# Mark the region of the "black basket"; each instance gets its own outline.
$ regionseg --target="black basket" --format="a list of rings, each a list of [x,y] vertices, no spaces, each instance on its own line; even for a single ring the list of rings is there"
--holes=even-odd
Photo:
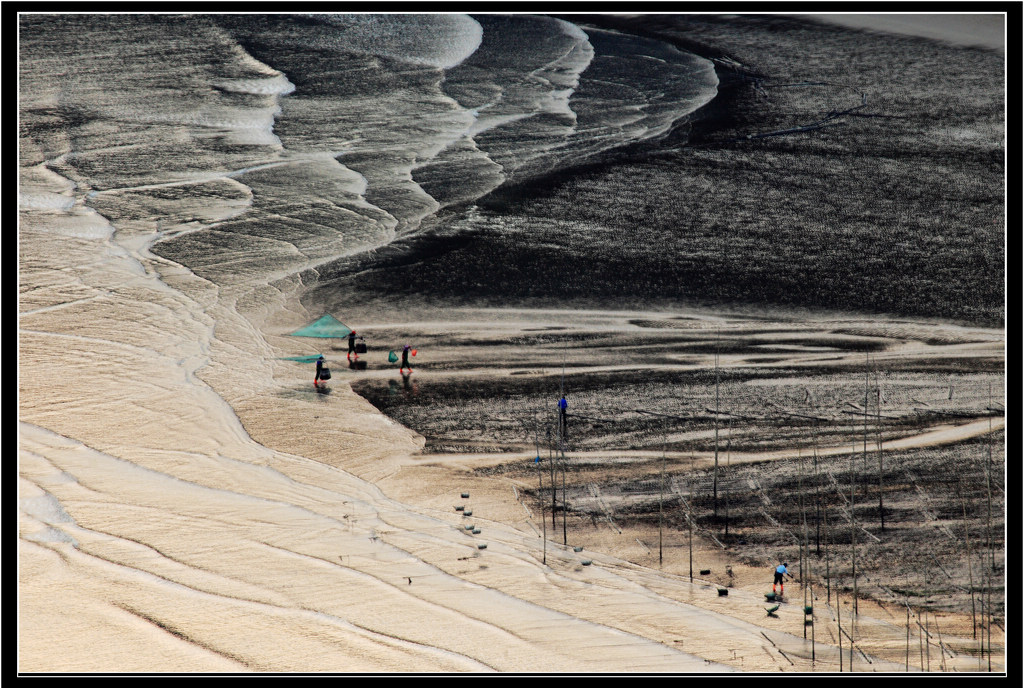
[[[354,350],[356,354],[367,353],[367,345],[363,342],[359,342],[355,344]]]
[[[327,380],[331,379],[331,374],[329,368],[323,367],[320,372],[319,379],[323,380]]]

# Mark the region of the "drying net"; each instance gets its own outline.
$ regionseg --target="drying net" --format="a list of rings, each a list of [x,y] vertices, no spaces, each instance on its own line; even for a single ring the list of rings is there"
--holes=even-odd
[[[292,336],[324,338],[342,338],[347,337],[352,330],[331,315],[326,314],[314,322],[289,334]]]

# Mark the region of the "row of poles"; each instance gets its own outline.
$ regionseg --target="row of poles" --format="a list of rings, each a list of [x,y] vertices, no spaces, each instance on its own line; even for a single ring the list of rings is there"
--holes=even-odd
[[[556,421],[557,447],[555,451],[550,426],[547,431],[550,477],[552,489],[552,528],[557,531],[557,467],[562,469],[562,525],[563,545],[567,546],[566,449],[567,438],[566,411],[560,407]],[[804,580],[805,566],[810,580],[809,538],[803,491],[803,461],[801,457],[798,488],[803,536],[800,540],[799,561],[800,583],[804,591],[804,610],[811,618],[804,623],[804,638],[810,625],[813,663],[815,642],[813,616],[813,589]],[[855,468],[856,444],[856,439],[851,452],[850,525],[852,593],[852,617],[854,621],[859,612],[856,564],[857,560]],[[991,617],[992,572],[996,570],[994,547],[991,533],[992,513],[991,476],[992,454],[992,428],[990,419],[986,484],[988,498],[987,531],[990,564],[988,568],[987,603],[982,599],[982,605]],[[715,411],[714,431],[715,443],[712,491],[713,515],[717,523],[718,516],[720,382],[719,369],[719,350],[715,350]],[[878,468],[879,527],[885,533],[883,493],[883,462],[880,419],[881,393],[875,370],[876,419]],[[978,640],[978,629],[970,536],[965,504],[958,483],[958,492],[962,505],[970,582],[973,637]],[[816,551],[821,556],[820,530],[823,512],[826,537],[829,532],[827,509],[822,510],[819,480],[817,476],[817,431],[815,431],[814,457],[816,517]],[[849,671],[853,669],[854,637],[842,628],[839,593],[835,590],[840,667],[843,672],[843,635],[849,642]],[[662,458],[661,484],[659,494],[659,565],[663,564],[664,491],[667,447],[666,442]],[[866,353],[863,458],[865,466],[868,458],[868,421],[870,394],[870,358]],[[922,622],[920,613],[914,612],[922,646],[921,670],[930,670],[928,621]],[[991,618],[983,622],[979,661],[987,654],[989,671],[991,671]],[[540,468],[540,412],[536,412],[533,430],[538,474],[539,498],[543,493],[543,480]],[[693,520],[689,502],[692,497],[692,481],[691,496],[685,503],[689,545],[689,577],[693,580]],[[826,540],[825,548],[826,570],[825,583],[827,608],[832,606],[830,543]],[[906,669],[910,669],[911,608],[906,596],[903,602],[907,611],[907,636]],[[546,566],[546,516],[541,498],[541,516],[544,544],[543,561]],[[732,418],[730,414],[726,454],[728,465],[731,447]],[[565,364],[564,357],[559,397],[564,400],[565,384]],[[728,494],[725,498],[725,535],[728,536]],[[947,651],[940,638],[940,649]],[[987,630],[987,653],[985,646]]]

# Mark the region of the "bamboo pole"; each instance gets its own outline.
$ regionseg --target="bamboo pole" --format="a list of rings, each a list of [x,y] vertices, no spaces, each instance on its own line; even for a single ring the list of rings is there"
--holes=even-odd
[[[905,603],[907,612],[906,623],[906,666],[905,671],[909,673],[910,637],[911,634],[910,629],[910,608],[908,600],[905,597]]]
[[[565,445],[566,439],[565,434],[567,422],[565,418],[565,413],[560,407],[559,430],[559,446],[561,462],[562,474],[563,532],[563,545],[567,546],[567,526],[566,522],[567,516],[566,470],[565,453]],[[565,393],[564,389],[565,385],[565,369],[568,344],[568,340],[565,340],[563,350],[563,360],[560,387],[560,399],[564,399]]]
[[[727,440],[727,474],[731,481],[731,437],[732,423],[733,419],[731,413],[730,415]],[[725,530],[724,534],[726,538],[728,537],[729,519],[729,492],[726,486],[725,493]]]
[[[542,524],[543,552],[542,564],[546,565],[546,517],[544,513],[544,504],[542,474],[540,467],[539,434],[539,418],[535,417],[535,434],[536,464],[538,479],[538,497],[540,517]]]
[[[805,585],[801,583],[803,591],[804,605],[804,619],[805,623],[803,625],[804,637],[805,641],[807,636],[806,609],[808,606],[809,594],[809,585]],[[806,521],[804,521],[804,539],[801,545],[801,550],[806,550]],[[807,579],[810,580],[809,563],[808,566],[808,572]]]
[[[869,353],[865,352],[866,359],[865,366],[865,392],[864,415],[863,465],[865,473],[864,482],[864,492],[866,497],[867,491],[867,481],[866,476],[868,452],[867,453],[868,431],[869,395]]]
[[[841,674],[843,670],[843,657],[842,638],[841,615],[841,608],[839,591],[837,590],[836,600],[837,614],[837,625],[838,631],[837,635],[838,639],[840,667],[839,670]]]
[[[713,511],[714,519],[717,523],[718,509],[718,472],[719,458],[718,453],[719,439],[719,366],[720,334],[716,339],[715,368],[715,410],[714,433],[715,440],[714,459],[713,488]]]
[[[987,600],[988,598],[986,623],[988,642],[988,671],[992,672],[992,665],[991,628],[994,617],[992,605],[992,598],[993,578],[996,571],[995,558],[995,544],[993,536],[992,519],[992,487],[991,483],[993,440],[992,419],[990,415],[989,419],[988,448],[988,460],[985,473],[986,477],[987,509],[986,535],[988,540],[990,561],[987,570],[988,585],[986,586]],[[992,394],[990,382],[989,387],[989,407],[993,406],[991,399]]]
[[[551,474],[552,498],[552,524],[553,532],[555,532],[557,527],[556,515],[557,513],[557,494],[556,471],[555,459],[553,455],[553,446],[551,432],[549,427],[547,433],[549,453],[549,466]],[[556,423],[558,422],[556,415]]]
[[[815,664],[816,660],[816,639],[815,635],[816,631],[815,614],[815,610],[817,606],[814,602],[813,589],[813,582],[810,597],[812,605],[812,611],[810,615],[811,624],[812,656],[812,668]],[[805,620],[806,618],[806,609],[805,611]]]
[[[663,449],[663,456],[659,494],[659,566],[663,565],[663,499],[665,479],[665,469],[667,446],[667,441]]]
[[[925,651],[927,671],[930,673],[930,635],[928,627],[928,619],[926,614],[925,617],[925,624],[924,629],[925,639],[924,638],[925,645]]]
[[[919,616],[918,621],[918,652],[921,656],[921,671],[925,672],[925,648],[924,644],[925,640],[925,630],[921,625],[921,619]]]
[[[567,503],[566,478],[566,467],[564,443],[561,449],[562,483],[563,524],[563,545],[567,545],[567,512],[568,508]]]
[[[692,503],[693,482],[692,465],[692,454],[691,457],[691,470],[689,484],[687,503],[688,538],[689,558],[689,574],[691,583],[693,579],[693,551],[692,542],[693,526]]]
[[[798,506],[802,519],[803,513],[802,472],[803,463],[802,454],[798,446]],[[802,586],[804,579],[804,565],[803,558],[804,554],[803,549],[802,542],[798,537],[798,553],[797,564],[799,572],[797,580]]]
[[[849,671],[854,673],[854,668],[853,664],[854,658],[854,636],[855,612],[851,613],[850,632],[847,636],[849,643]]]
[[[983,670],[984,655],[985,649],[984,629],[984,625],[982,625],[982,632],[981,637],[979,640],[979,671]],[[981,600],[982,612],[982,624],[984,624],[984,616],[985,612],[984,603],[984,597],[983,595]]]
[[[829,547],[830,539],[830,534],[827,517],[828,512],[827,508],[823,510],[823,515],[825,534],[826,577],[827,604],[830,604],[830,584],[831,580],[830,567],[830,551]]]
[[[963,517],[965,536],[965,543],[968,569],[971,600],[973,639],[977,639],[977,625],[975,595],[975,589],[974,585],[970,535],[965,503],[961,488],[962,478],[959,478],[957,486],[957,492],[961,502]]]
[[[984,624],[983,629],[987,638],[987,668],[988,672],[992,672],[992,658],[991,635],[991,630],[993,618],[991,595],[993,585],[992,576],[992,571],[986,567],[986,575],[987,579],[986,592],[987,603],[983,605],[984,619]]]
[[[813,459],[813,465],[815,488],[815,503],[816,507],[815,516],[816,546],[816,555],[820,556],[821,552],[820,547],[820,530],[821,508],[820,486],[819,484],[817,454],[817,437],[818,421],[815,419],[814,432]]]
[[[946,671],[945,648],[942,641],[941,630],[937,619],[933,613],[932,618],[933,618],[938,636],[938,645],[940,652],[940,671],[944,672]]]
[[[857,598],[856,555],[856,531],[855,508],[855,482],[854,478],[855,472],[855,453],[851,455],[851,474],[850,487],[851,491],[850,506],[850,526],[851,548],[852,575],[853,583],[853,600],[852,615],[858,615]]]
[[[881,392],[880,385],[878,381],[878,374],[876,369],[876,435],[878,459],[878,489],[879,509],[880,529],[884,534],[885,526],[883,500],[883,460],[881,430],[881,416],[880,412],[881,398]]]

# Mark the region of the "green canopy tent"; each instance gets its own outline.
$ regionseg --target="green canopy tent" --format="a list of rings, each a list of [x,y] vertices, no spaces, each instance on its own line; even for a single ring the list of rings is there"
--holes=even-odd
[[[326,314],[317,320],[291,333],[287,336],[322,338],[326,339],[347,337],[352,330],[331,315]],[[287,360],[302,363],[311,363],[317,360],[322,354],[315,354],[311,355],[283,357],[279,360]]]
[[[326,314],[314,322],[289,334],[291,336],[322,338],[345,338],[353,331],[330,314]]]

